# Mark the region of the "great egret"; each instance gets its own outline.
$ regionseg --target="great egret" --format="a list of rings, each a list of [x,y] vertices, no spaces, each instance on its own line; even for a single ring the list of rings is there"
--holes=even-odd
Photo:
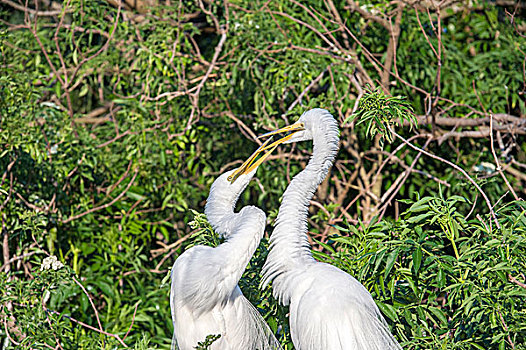
[[[290,325],[291,337],[296,350],[359,350],[388,350],[401,348],[390,332],[370,293],[353,277],[334,266],[316,261],[312,256],[307,237],[307,219],[309,203],[319,184],[325,179],[338,151],[339,143],[339,130],[337,122],[326,109],[314,109],[304,113],[297,123],[261,136],[288,133],[285,137],[266,147],[275,147],[277,144],[313,140],[313,154],[306,168],[294,177],[285,191],[270,241],[270,250],[263,269],[264,285],[272,280],[273,294],[284,305],[290,305]]]
[[[214,230],[225,238],[225,242],[216,247],[202,246],[195,246],[183,253],[174,264],[171,275],[172,279],[170,301],[174,331],[172,348],[183,350],[194,350],[199,342],[204,342],[208,335],[221,336],[207,349],[220,350],[259,350],[282,349],[262,317],[243,295],[237,284],[260,241],[264,233],[266,216],[262,210],[254,206],[244,206],[238,214],[233,212],[239,196],[246,187],[261,163],[273,150],[268,151],[257,161],[257,156],[268,143],[262,145],[240,168],[222,174],[212,185],[205,209],[205,213]]]

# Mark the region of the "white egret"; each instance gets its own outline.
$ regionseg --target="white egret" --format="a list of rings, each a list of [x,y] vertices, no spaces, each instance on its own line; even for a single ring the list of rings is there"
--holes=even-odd
[[[371,295],[363,285],[350,275],[331,265],[316,261],[312,256],[307,237],[307,218],[310,201],[319,184],[325,179],[338,151],[339,143],[339,130],[337,122],[329,112],[323,109],[314,109],[304,113],[297,123],[261,136],[288,133],[284,138],[273,143],[268,147],[274,147],[280,143],[289,143],[308,140],[313,140],[313,154],[306,168],[294,177],[284,193],[274,229],[270,239],[270,250],[263,269],[264,285],[272,280],[273,294],[283,305],[290,305],[290,325],[291,337],[296,350],[388,350],[401,348],[390,332],[387,325]]]
[[[258,155],[268,142],[261,146],[240,168],[222,174],[212,185],[205,209],[205,213],[215,232],[225,238],[225,242],[216,247],[202,246],[194,246],[179,256],[173,266],[171,275],[172,279],[170,301],[174,331],[172,348],[183,350],[195,349],[199,342],[204,342],[208,335],[220,335],[208,349],[215,350],[259,350],[282,349],[260,314],[243,295],[237,284],[258,245],[264,233],[266,216],[262,210],[254,206],[244,206],[238,214],[234,212],[235,205],[240,195],[246,187],[261,163],[273,151],[273,148],[256,161]]]

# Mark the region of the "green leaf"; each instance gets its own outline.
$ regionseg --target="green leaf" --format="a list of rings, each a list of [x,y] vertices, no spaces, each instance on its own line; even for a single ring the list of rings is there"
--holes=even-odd
[[[422,259],[422,251],[421,247],[418,247],[413,253],[413,266],[415,273],[419,273],[417,272],[419,271]]]
[[[408,210],[407,208],[407,212],[413,212],[420,211],[424,210],[430,206],[426,205],[428,203],[434,198],[432,197],[423,197],[423,198],[414,203]]]
[[[447,320],[446,316],[442,309],[437,308],[432,306],[428,307],[429,311],[439,319],[443,326],[447,326],[448,323]]]
[[[406,220],[410,223],[418,223],[423,221],[429,217],[433,216],[435,214],[431,212],[427,212],[429,213],[424,213],[416,216],[412,216]]]
[[[387,258],[386,263],[384,274],[384,279],[387,280],[387,277],[392,269],[395,263],[397,258],[400,251],[400,248],[398,248],[389,253],[389,254]]]
[[[396,309],[391,305],[387,304],[377,301],[375,301],[377,305],[383,314],[385,315],[391,320],[395,322],[397,322],[399,320],[397,315],[396,313]]]

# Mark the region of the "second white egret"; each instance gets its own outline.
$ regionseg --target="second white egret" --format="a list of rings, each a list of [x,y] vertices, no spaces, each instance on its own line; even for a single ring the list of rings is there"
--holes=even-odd
[[[284,193],[274,229],[270,239],[271,244],[269,253],[263,269],[265,284],[272,281],[273,294],[283,305],[290,305],[290,328],[292,340],[296,350],[392,350],[401,348],[391,333],[371,295],[363,285],[352,276],[329,264],[318,262],[313,258],[307,236],[308,227],[307,223],[308,207],[316,189],[328,174],[339,148],[339,130],[337,122],[326,109],[314,109],[304,113],[297,123],[261,136],[286,133],[285,137],[268,146],[274,148],[277,144],[313,140],[313,154],[306,168],[293,178]]]

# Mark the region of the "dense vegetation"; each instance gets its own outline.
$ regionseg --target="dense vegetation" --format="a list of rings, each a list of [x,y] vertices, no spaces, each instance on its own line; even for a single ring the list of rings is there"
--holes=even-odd
[[[67,349],[169,348],[172,332],[169,302],[169,270],[177,256],[191,245],[219,243],[201,213],[210,185],[219,174],[240,164],[257,146],[256,134],[294,122],[305,109],[325,107],[341,122],[341,149],[330,175],[317,192],[309,218],[314,255],[349,272],[370,290],[404,349],[526,349],[526,203],[520,199],[526,195],[526,5],[512,1],[426,1],[280,0],[276,1],[76,0],[0,0],[0,213],[3,257],[0,273],[0,337],[3,348]],[[267,238],[287,181],[307,163],[311,144],[283,147],[262,166],[238,205],[257,204],[268,214]],[[239,284],[289,350],[293,348],[287,326],[286,310],[271,297],[271,289],[259,289],[259,271],[267,254],[265,239]]]

